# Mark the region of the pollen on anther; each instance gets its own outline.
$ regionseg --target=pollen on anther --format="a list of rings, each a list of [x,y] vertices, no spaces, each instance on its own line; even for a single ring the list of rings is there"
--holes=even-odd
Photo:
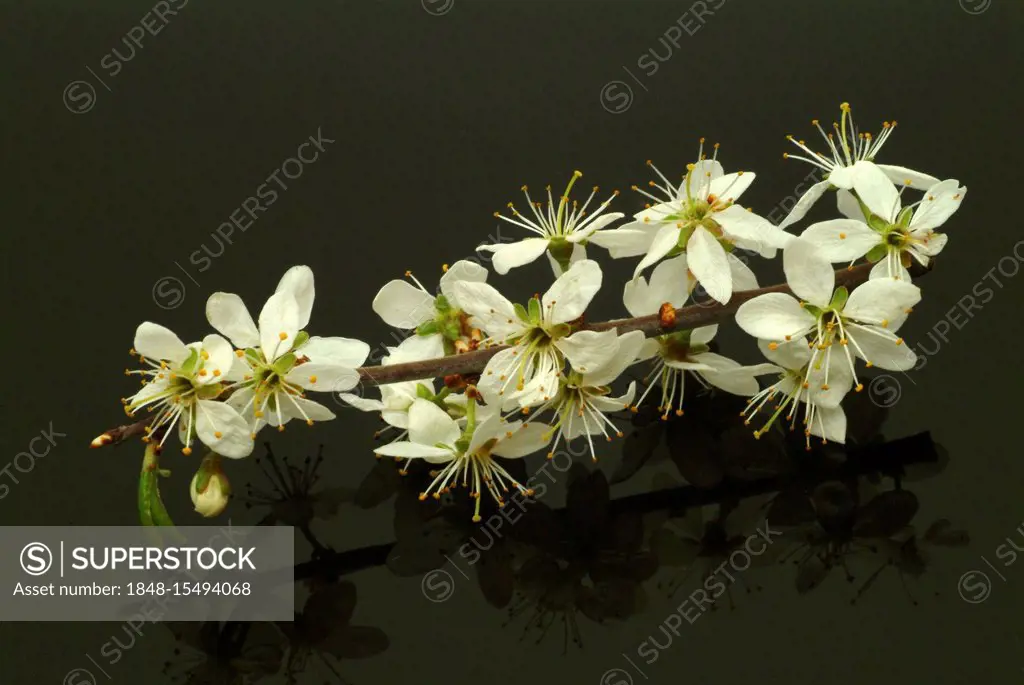
[[[218,431],[215,431],[214,433],[214,437],[217,439],[219,439],[223,437],[223,436],[222,432]]]
[[[317,381],[317,376],[315,375],[311,375],[309,378],[309,382],[315,384]]]
[[[235,351],[236,356],[240,358],[241,358],[245,355],[244,350],[240,349],[239,349]]]
[[[191,455],[192,451],[193,450],[189,447],[187,446],[182,449],[182,453],[186,455],[187,456]]]

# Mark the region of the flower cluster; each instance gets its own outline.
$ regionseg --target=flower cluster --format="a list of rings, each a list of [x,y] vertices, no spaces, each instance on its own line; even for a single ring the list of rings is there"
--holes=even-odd
[[[142,376],[143,388],[123,401],[127,415],[134,416],[143,408],[153,413],[146,427],[144,441],[157,441],[162,447],[172,433],[177,432],[187,456],[197,440],[207,446],[212,454],[241,459],[251,454],[257,433],[267,424],[283,431],[286,423],[297,418],[310,423],[334,418],[333,411],[306,397],[306,391],[335,392],[352,389],[360,380],[356,370],[370,353],[368,344],[347,338],[310,336],[306,331],[315,297],[313,273],[306,265],[289,268],[259,314],[258,327],[239,295],[219,292],[210,296],[205,307],[209,324],[221,334],[209,334],[201,341],[186,345],[168,328],[146,321],[138,327],[132,352],[148,368],[125,373]],[[208,494],[200,505],[196,495],[207,493],[205,477],[200,491],[193,487],[193,498],[198,510],[205,515],[217,514],[225,507],[229,490],[222,472],[216,472],[218,502],[210,503]]]
[[[613,227],[625,214],[607,211],[618,191],[597,202],[597,186],[582,203],[570,196],[582,173],[574,171],[563,193],[537,202],[523,185],[527,207],[495,215],[530,234],[516,244],[482,245],[499,276],[546,256],[555,277],[547,288],[522,303],[508,299],[488,278],[488,270],[470,259],[445,267],[434,291],[411,274],[383,285],[371,306],[385,323],[409,333],[381,362],[395,382],[378,385],[379,399],[348,393],[358,383],[369,346],[353,339],[312,337],[306,332],[314,297],[312,272],[301,265],[288,270],[255,321],[237,294],[215,293],[206,304],[207,319],[217,333],[187,345],[165,328],[147,322],[138,327],[135,349],[147,365],[141,391],[124,401],[130,415],[143,408],[156,412],[147,429],[148,439],[164,441],[176,430],[187,454],[196,439],[225,458],[247,457],[257,432],[268,424],[281,430],[293,418],[311,423],[334,418],[332,411],[307,397],[307,392],[333,392],[356,409],[379,414],[394,437],[374,450],[379,455],[429,463],[431,480],[420,497],[439,497],[462,487],[476,502],[476,520],[484,492],[503,507],[511,493],[531,494],[501,462],[545,450],[550,458],[561,443],[584,439],[595,462],[600,441],[623,436],[615,421],[651,398],[663,419],[685,412],[686,394],[713,389],[750,398],[744,414],[758,437],[778,421],[822,441],[845,441],[844,395],[864,389],[857,364],[906,372],[916,359],[898,332],[922,294],[909,275],[913,261],[927,267],[948,241],[938,230],[957,209],[967,190],[957,182],[874,161],[897,124],[886,121],[879,136],[857,130],[847,103],[830,133],[814,122],[824,141],[824,154],[789,136],[801,153],[793,156],[825,172],[777,227],[740,202],[755,179],[753,171],[724,172],[717,143],[707,152],[702,138],[696,155],[675,182],[647,161],[656,178],[635,191],[648,200],[632,219]],[[755,338],[767,362],[746,366],[713,350],[718,324],[687,328],[676,323],[676,311],[695,297],[698,286],[715,302],[728,305],[735,293],[760,287],[749,263],[753,256],[772,260],[780,250],[789,292],[771,291],[746,300],[735,311],[738,327]],[[640,258],[622,292],[622,305],[633,318],[591,325],[583,317],[604,284],[602,268],[586,248],[593,244],[613,258]],[[216,460],[208,463],[192,494],[204,513],[218,510],[209,500],[229,489]],[[814,223],[797,235],[789,232],[828,191],[835,191],[839,217]],[[833,264],[853,265],[862,259],[875,265],[857,287],[838,286]],[[445,356],[476,354],[478,373],[445,374]],[[626,373],[634,377],[618,392],[612,388]]]

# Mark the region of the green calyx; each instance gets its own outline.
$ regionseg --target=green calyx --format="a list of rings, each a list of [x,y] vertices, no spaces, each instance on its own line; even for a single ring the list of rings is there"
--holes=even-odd
[[[444,295],[439,295],[434,299],[435,315],[434,319],[418,325],[415,330],[418,335],[425,336],[437,334],[441,334],[446,342],[453,342],[461,338],[462,334],[463,312],[452,304]]]
[[[844,308],[849,296],[849,293],[846,287],[840,286],[835,290],[830,304],[830,308],[838,312]]]
[[[657,340],[660,347],[662,357],[674,361],[686,361],[691,355],[707,352],[711,349],[707,345],[700,343],[692,343],[691,338],[692,330],[683,330],[660,336]]]
[[[888,249],[887,244],[878,244],[871,249],[865,256],[868,261],[872,263],[876,263],[886,256]]]
[[[548,252],[564,272],[568,270],[570,266],[570,262],[574,248],[574,244],[561,237],[556,237],[549,240],[548,245]]]

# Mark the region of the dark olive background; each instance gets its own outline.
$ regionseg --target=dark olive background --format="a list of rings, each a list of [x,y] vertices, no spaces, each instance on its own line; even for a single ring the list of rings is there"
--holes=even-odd
[[[608,191],[647,181],[646,158],[674,174],[694,157],[699,135],[720,143],[726,169],[752,169],[760,176],[743,201],[767,216],[810,169],[781,159],[787,132],[811,139],[810,118],[832,119],[847,99],[865,131],[892,117],[901,122],[881,159],[962,181],[971,189],[962,209],[947,226],[951,239],[904,334],[935,349],[927,334],[952,311],[958,323],[921,371],[892,379],[903,390],[885,429],[890,438],[930,430],[952,457],[946,472],[917,486],[923,524],[943,515],[971,532],[972,545],[940,554],[909,602],[891,573],[856,608],[847,605],[852,590],[836,577],[814,594],[797,597],[788,568],[763,573],[764,592],[695,622],[640,675],[622,658],[659,627],[675,605],[652,591],[651,608],[621,625],[597,626],[582,618],[584,649],[562,655],[559,635],[536,647],[462,579],[450,601],[438,606],[423,598],[417,578],[398,579],[381,568],[352,575],[360,591],[354,622],[385,629],[392,648],[381,657],[342,664],[351,682],[597,682],[608,669],[625,668],[636,682],[1013,682],[1022,678],[1024,562],[1006,569],[987,602],[972,606],[958,597],[957,581],[1015,532],[1022,519],[1019,397],[1022,275],[987,282],[995,295],[970,317],[956,315],[957,302],[1009,255],[1020,237],[1014,174],[1020,157],[1022,4],[1016,0],[817,1],[708,0],[702,25],[688,2],[436,1],[189,2],[112,77],[101,63],[154,5],[120,1],[3,3],[5,103],[1,131],[6,172],[3,230],[5,331],[2,463],[51,425],[63,438],[0,500],[2,525],[133,525],[138,449],[89,451],[90,438],[124,419],[118,401],[133,385],[122,374],[134,329],[144,319],[166,324],[188,341],[207,332],[202,303],[214,290],[238,291],[256,311],[288,265],[308,263],[318,278],[312,333],[360,337],[378,348],[392,339],[369,305],[379,285],[409,269],[433,284],[441,264],[467,256],[498,229],[491,213],[517,197],[520,184],[561,186],[575,168]],[[117,623],[0,625],[0,683],[57,683],[122,629]],[[303,455],[326,443],[328,483],[356,485],[371,466],[373,417],[340,408],[338,421],[269,436],[279,454]],[[316,131],[333,140],[259,219],[207,265],[198,249],[219,250],[210,235]],[[169,632],[149,625],[134,647],[108,671],[114,682],[163,682],[157,672],[172,648]],[[349,509],[321,531],[341,550],[392,540],[390,504],[368,512]],[[177,522],[199,524],[185,492],[194,463],[173,452],[165,497]],[[547,286],[548,268],[540,263],[492,281],[520,298]],[[610,267],[594,316],[622,315],[619,294],[632,263]],[[61,95],[77,79],[95,88],[95,105],[85,113],[69,112]],[[745,360],[757,359],[753,343],[733,330],[722,335],[723,351]],[[256,520],[237,500],[223,517],[236,525]],[[251,462],[228,465],[237,488],[256,472]],[[779,261],[757,266],[765,284],[779,279]],[[637,211],[640,199],[625,191],[616,204],[624,212]],[[643,477],[612,492],[617,496],[644,487]],[[77,85],[69,102],[80,107],[85,86]],[[613,469],[618,456],[609,450],[600,467]]]

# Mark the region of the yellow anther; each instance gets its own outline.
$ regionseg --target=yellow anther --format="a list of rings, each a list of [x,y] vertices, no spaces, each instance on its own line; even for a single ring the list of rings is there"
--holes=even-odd
[[[279,333],[279,339],[283,341],[283,340],[287,339],[288,335],[287,333],[283,331]]]

